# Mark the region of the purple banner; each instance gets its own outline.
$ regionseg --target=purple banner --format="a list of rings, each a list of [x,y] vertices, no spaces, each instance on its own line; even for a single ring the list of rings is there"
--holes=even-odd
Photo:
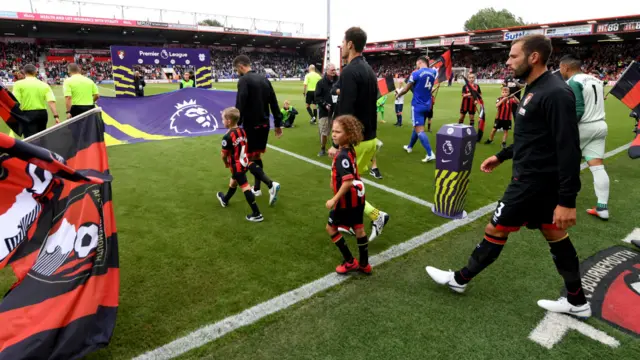
[[[161,48],[147,47],[125,46],[114,45],[110,46],[113,66],[124,66],[129,67],[140,64],[159,65],[189,65],[197,68],[203,66],[210,66],[210,53],[208,49],[182,48]]]
[[[180,90],[145,97],[127,98],[115,98],[101,97],[98,101],[98,105],[103,109],[103,120],[105,124],[105,141],[107,146],[147,141],[172,139],[176,138],[222,134],[226,132],[221,117],[221,112],[226,108],[235,105],[236,97],[236,92],[212,90],[197,88],[185,88]]]

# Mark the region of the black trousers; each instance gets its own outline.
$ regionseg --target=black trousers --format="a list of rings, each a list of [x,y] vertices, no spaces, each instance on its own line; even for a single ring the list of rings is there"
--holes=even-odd
[[[31,110],[27,111],[24,111],[25,117],[29,119],[29,123],[23,125],[23,135],[25,139],[46,129],[48,121],[48,114],[46,110]]]
[[[70,113],[72,117],[74,117],[83,113],[96,107],[94,106],[96,105],[89,105],[85,106],[79,105],[72,105],[70,109]]]

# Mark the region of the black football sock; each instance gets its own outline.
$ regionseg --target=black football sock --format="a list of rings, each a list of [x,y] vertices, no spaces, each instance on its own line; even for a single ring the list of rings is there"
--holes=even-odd
[[[318,111],[317,107],[316,109],[313,109],[313,115],[317,120]]]
[[[249,166],[249,170],[254,176],[256,180],[256,183],[263,182],[267,185],[270,190],[272,187],[272,180],[264,173],[263,169],[254,162],[251,162]]]
[[[369,264],[368,259],[368,239],[366,235],[365,236],[357,239],[357,241],[359,252],[359,258],[360,266],[365,267]]]
[[[254,178],[255,180],[254,184],[254,189],[255,191],[259,191],[261,187],[261,182],[259,177],[254,174]],[[264,169],[263,167],[263,163],[261,159],[256,159],[258,160],[253,160],[252,162],[257,165],[261,168]]]
[[[497,237],[486,234],[482,241],[474,250],[468,262],[468,265],[455,273],[455,279],[457,283],[463,285],[468,283],[474,277],[490,265],[497,259],[505,244],[507,239],[506,237]]]
[[[228,190],[227,194],[225,195],[223,201],[224,199],[225,203],[228,203],[233,195],[234,195],[237,189],[237,187],[230,187]]]
[[[249,191],[244,191],[244,196],[245,194],[246,199],[250,206],[253,212],[253,215],[257,215],[260,214],[260,211],[255,200],[255,196],[251,190],[247,190]]]
[[[313,113],[311,108],[309,107],[306,108],[308,113],[309,113],[310,117],[314,118],[313,117]]]
[[[353,257],[349,249],[346,244],[346,242],[340,233],[337,233],[332,236],[331,235],[332,240],[336,245],[342,254],[345,261],[352,263],[353,261]]]
[[[563,277],[567,291],[567,301],[573,305],[579,306],[586,303],[586,298],[582,287],[579,266],[579,260],[575,249],[567,234],[564,238],[554,241],[547,239],[549,245],[553,260],[559,273]]]

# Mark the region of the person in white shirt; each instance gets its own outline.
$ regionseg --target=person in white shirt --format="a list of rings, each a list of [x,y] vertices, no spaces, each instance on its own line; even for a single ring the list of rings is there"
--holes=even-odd
[[[393,125],[398,127],[402,126],[402,116],[404,101],[404,95],[400,96],[396,96],[395,101],[395,110],[397,117],[397,122]],[[396,89],[400,89],[404,88],[404,83],[402,80],[398,80],[395,85]]]

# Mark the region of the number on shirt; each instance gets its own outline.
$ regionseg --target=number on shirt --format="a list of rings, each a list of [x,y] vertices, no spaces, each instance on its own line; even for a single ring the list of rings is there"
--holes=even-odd
[[[423,87],[430,89],[431,89],[433,85],[430,80],[430,78],[427,78],[425,82],[425,86]]]
[[[239,159],[240,163],[243,167],[247,167],[248,165],[248,158],[246,154],[246,146],[244,145],[242,145],[240,153],[240,157]]]
[[[592,86],[594,93],[594,99],[596,106],[597,104],[597,90],[595,84],[592,84]]]

